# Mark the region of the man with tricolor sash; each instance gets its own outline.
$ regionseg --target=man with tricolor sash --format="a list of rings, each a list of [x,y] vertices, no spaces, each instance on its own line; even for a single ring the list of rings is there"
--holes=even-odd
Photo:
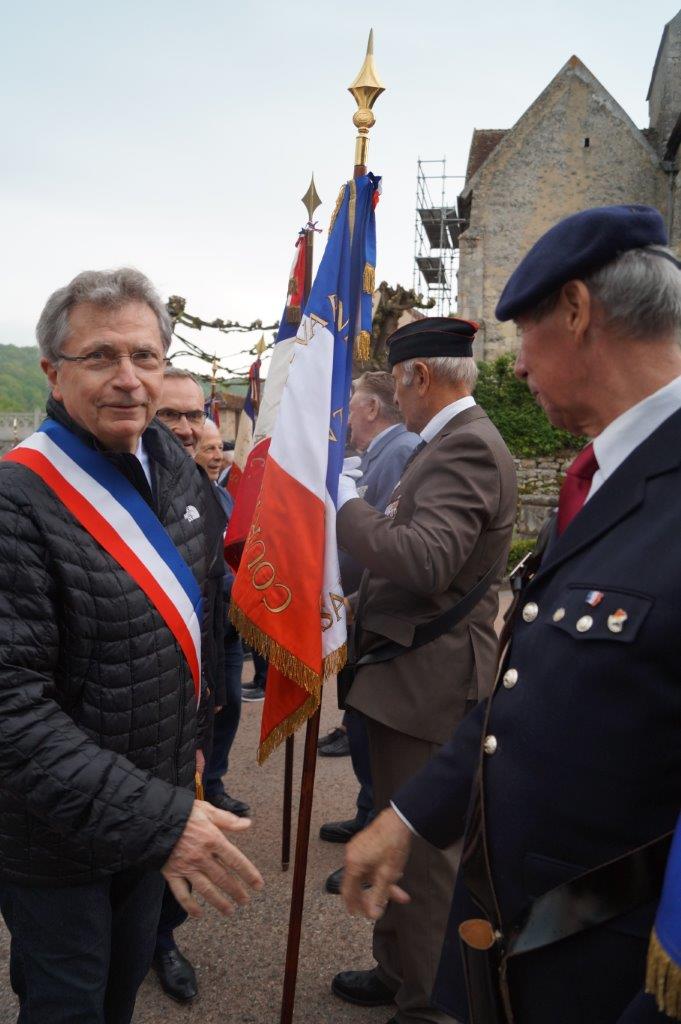
[[[171,328],[164,306],[148,280],[137,271],[85,272],[49,297],[36,331],[51,392],[43,427],[7,455],[0,467],[0,887],[0,909],[11,933],[11,982],[20,1002],[22,1023],[129,1024],[138,986],[150,966],[164,880],[190,914],[202,913],[191,889],[226,914],[248,899],[246,889],[263,885],[258,872],[225,837],[249,824],[194,797],[197,716],[202,690],[202,598],[211,558],[205,527],[212,498],[206,479],[167,428],[153,418],[158,407]]]

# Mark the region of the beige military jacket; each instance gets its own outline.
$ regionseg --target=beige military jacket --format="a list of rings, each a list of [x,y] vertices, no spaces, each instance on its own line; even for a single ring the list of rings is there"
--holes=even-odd
[[[366,567],[356,600],[356,651],[358,657],[386,639],[409,646],[416,626],[436,618],[463,597],[510,546],[516,507],[516,482],[513,461],[502,437],[481,408],[476,405],[456,414],[407,466],[383,514],[360,500],[349,500],[337,514],[338,543]],[[469,616],[448,633],[391,661],[359,667],[347,703],[371,718],[408,735],[438,743],[446,741],[464,714],[466,701],[486,697],[492,688],[496,651],[495,618],[497,613],[500,576]]]

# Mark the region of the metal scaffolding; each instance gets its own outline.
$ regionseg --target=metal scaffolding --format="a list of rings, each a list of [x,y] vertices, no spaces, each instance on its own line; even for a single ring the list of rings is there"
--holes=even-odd
[[[428,297],[435,299],[435,307],[438,315],[448,315],[456,304],[456,296],[453,292],[458,265],[459,234],[462,226],[452,194],[454,187],[451,183],[465,176],[446,175],[446,158],[441,160],[417,160],[417,175],[413,284],[415,290],[421,288],[421,279],[426,287]]]

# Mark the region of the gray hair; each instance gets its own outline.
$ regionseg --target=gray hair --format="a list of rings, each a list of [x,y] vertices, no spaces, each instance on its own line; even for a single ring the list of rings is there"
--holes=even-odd
[[[667,256],[675,257],[667,247],[652,246],[627,251],[583,280],[594,300],[603,310],[606,325],[633,339],[665,335],[672,332],[681,337],[681,271]],[[561,288],[547,296],[528,313],[536,323],[555,309],[560,297]]]
[[[417,361],[425,364],[433,377],[442,382],[453,384],[462,384],[472,392],[477,382],[478,370],[476,362],[472,357],[466,356],[462,357],[440,356],[406,360],[401,363],[402,369],[402,383],[408,387],[413,382],[415,365]]]
[[[391,423],[398,423],[402,421],[402,416],[395,402],[395,381],[391,374],[385,371],[366,371],[354,381],[354,389],[355,393],[359,392],[378,401],[380,418]]]
[[[191,372],[185,369],[171,365],[165,365],[163,373],[164,378],[188,379],[200,386],[199,382]]]
[[[85,271],[76,276],[69,284],[55,291],[49,298],[42,312],[36,328],[36,336],[41,353],[50,363],[55,364],[59,361],[60,351],[70,335],[69,313],[77,304],[90,303],[106,309],[117,309],[132,301],[146,303],[156,315],[165,352],[169,349],[172,333],[172,324],[168,313],[158,293],[147,277],[137,270],[125,267],[110,271]]]

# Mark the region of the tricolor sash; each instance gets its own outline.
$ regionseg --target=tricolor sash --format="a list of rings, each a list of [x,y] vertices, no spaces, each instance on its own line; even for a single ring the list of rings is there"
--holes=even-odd
[[[40,477],[81,525],[135,581],[162,617],[182,650],[192,674],[197,701],[200,696],[201,664],[201,592],[197,581],[156,515],[132,484],[104,457],[55,420],[47,419],[37,431],[4,456],[5,460],[20,463]]]

